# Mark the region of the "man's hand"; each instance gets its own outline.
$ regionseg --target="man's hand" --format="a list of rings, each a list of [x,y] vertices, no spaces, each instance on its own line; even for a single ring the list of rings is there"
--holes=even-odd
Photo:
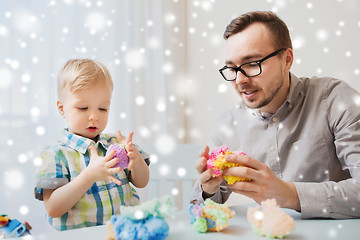
[[[196,163],[196,168],[199,174],[199,179],[203,192],[204,190],[203,196],[205,197],[209,197],[216,193],[219,190],[221,182],[223,181],[223,177],[221,176],[213,177],[213,171],[211,168],[207,169],[207,161],[209,158],[209,147],[205,145],[204,149],[200,152],[198,161]]]
[[[252,158],[246,155],[231,154],[224,157],[228,161],[244,165],[244,167],[234,167],[228,168],[223,171],[223,175],[243,177],[252,179],[252,182],[237,182],[232,185],[227,185],[233,192],[241,194],[251,198],[258,203],[269,198],[275,198],[280,207],[289,208],[300,211],[300,204],[296,189],[292,183],[286,182],[283,181],[276,176],[267,165]]]
[[[102,157],[98,156],[97,150],[92,146],[89,147],[90,153],[90,161],[88,167],[84,170],[89,173],[91,173],[88,175],[92,176],[93,181],[96,182],[96,181],[109,180],[115,183],[116,184],[121,185],[121,181],[117,179],[114,175],[114,174],[119,172],[122,170],[120,167],[112,168],[119,160],[117,158],[111,159],[115,156],[115,151],[111,151],[110,154],[109,154],[104,157]]]

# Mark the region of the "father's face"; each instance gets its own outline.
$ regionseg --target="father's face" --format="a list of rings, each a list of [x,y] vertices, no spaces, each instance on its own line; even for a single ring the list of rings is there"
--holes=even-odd
[[[291,49],[287,49],[276,56],[270,58],[261,63],[262,73],[254,77],[247,77],[238,71],[236,80],[231,83],[241,97],[246,105],[250,108],[257,108],[264,112],[275,113],[285,100],[289,87],[289,81],[288,79],[290,66],[287,62],[286,58],[290,54],[292,63],[292,54]],[[225,64],[230,67],[237,67],[244,63],[255,60],[259,60],[277,50],[274,46],[271,35],[266,26],[261,23],[254,23],[241,32],[231,36],[226,40]]]

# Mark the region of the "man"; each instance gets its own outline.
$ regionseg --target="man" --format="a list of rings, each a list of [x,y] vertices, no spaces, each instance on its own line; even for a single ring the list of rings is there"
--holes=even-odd
[[[271,12],[249,12],[235,19],[227,26],[224,35],[226,41],[225,66],[219,71],[225,80],[230,81],[242,100],[237,107],[229,111],[220,118],[212,138],[212,147],[227,145],[231,151],[244,151],[247,155],[228,155],[225,160],[246,166],[228,168],[223,171],[223,175],[251,178],[251,182],[238,182],[232,185],[226,185],[222,176],[213,177],[212,169],[207,169],[206,162],[209,157],[209,147],[206,146],[199,156],[196,166],[199,178],[193,189],[193,200],[201,202],[208,198],[224,204],[231,192],[245,195],[258,203],[269,198],[275,198],[280,206],[300,211],[302,218],[322,217],[327,218],[351,218],[360,217],[360,132],[360,95],[343,81],[330,78],[298,78],[290,72],[293,60],[292,44],[287,26],[278,16]]]

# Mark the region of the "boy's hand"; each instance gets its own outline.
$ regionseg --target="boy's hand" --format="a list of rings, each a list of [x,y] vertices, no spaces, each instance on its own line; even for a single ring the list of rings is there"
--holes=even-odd
[[[98,156],[97,150],[92,146],[89,147],[90,153],[90,161],[88,167],[84,170],[86,170],[91,173],[90,174],[94,182],[99,181],[105,180],[109,180],[113,182],[118,185],[121,185],[121,181],[117,179],[114,175],[114,174],[119,172],[122,170],[120,167],[112,168],[119,160],[117,158],[111,159],[115,156],[115,151],[111,151],[110,154],[109,154],[104,157],[102,157]]]
[[[205,145],[205,148],[200,152],[198,161],[196,163],[196,168],[198,172],[199,176],[199,181],[201,185],[203,192],[203,196],[205,197],[209,197],[211,196],[219,190],[221,182],[223,181],[223,177],[219,176],[213,177],[213,171],[211,168],[207,169],[207,161],[209,158],[209,147]]]
[[[126,143],[126,139],[121,133],[119,129],[116,134],[118,140],[120,144],[123,144],[121,145],[126,146],[127,142]]]
[[[142,157],[140,153],[137,148],[136,148],[132,142],[133,132],[130,133],[126,139],[123,137],[119,129],[117,132],[117,137],[118,141],[124,145],[126,149],[128,157],[129,157],[129,164],[127,168],[127,169],[131,170],[132,169],[134,164],[139,161],[143,161]]]

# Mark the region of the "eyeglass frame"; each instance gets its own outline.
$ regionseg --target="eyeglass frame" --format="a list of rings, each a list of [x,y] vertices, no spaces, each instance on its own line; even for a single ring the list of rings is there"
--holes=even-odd
[[[285,48],[281,48],[281,49],[274,51],[276,52],[271,53],[263,58],[259,60],[256,60],[248,62],[242,64],[238,67],[230,67],[225,65],[225,66],[220,69],[219,70],[219,71],[223,78],[227,81],[232,81],[236,80],[237,76],[237,72],[239,71],[244,75],[247,77],[254,77],[259,75],[263,72],[262,71],[261,63],[268,59],[277,55],[282,51],[287,49]],[[242,69],[242,65],[243,66],[251,63],[256,63],[259,67],[260,71],[258,74],[254,75],[247,75],[245,71]],[[235,72],[235,78],[231,80],[226,79],[223,73],[221,72],[225,70],[230,68],[233,69]]]

